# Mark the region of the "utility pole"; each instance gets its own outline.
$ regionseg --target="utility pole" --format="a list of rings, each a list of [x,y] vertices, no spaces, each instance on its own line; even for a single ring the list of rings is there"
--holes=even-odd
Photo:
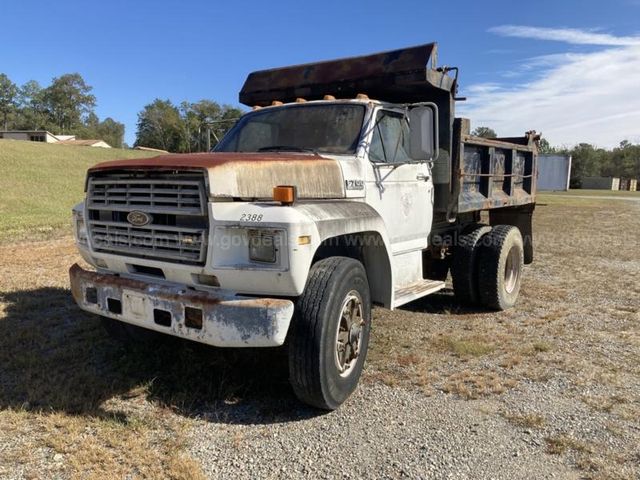
[[[211,149],[211,136],[212,134],[218,144],[220,140],[212,128],[214,126],[217,124],[232,122],[236,121],[240,118],[227,118],[229,119],[215,120],[206,120],[202,123],[206,126],[206,150],[208,153]]]

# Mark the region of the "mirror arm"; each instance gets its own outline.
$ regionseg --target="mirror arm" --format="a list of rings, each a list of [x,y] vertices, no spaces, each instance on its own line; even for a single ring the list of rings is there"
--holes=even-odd
[[[385,190],[379,168],[379,164],[373,163],[375,162],[371,162],[374,172],[376,186],[377,186],[382,194]]]

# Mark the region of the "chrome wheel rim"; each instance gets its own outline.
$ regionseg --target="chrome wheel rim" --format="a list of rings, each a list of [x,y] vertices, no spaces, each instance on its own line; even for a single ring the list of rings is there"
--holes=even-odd
[[[360,294],[356,291],[352,289],[345,297],[340,311],[335,339],[336,346],[334,355],[336,366],[342,377],[346,377],[352,372],[356,365],[359,356],[365,322],[363,304]]]
[[[520,260],[517,247],[512,247],[508,254],[505,265],[504,279],[505,289],[507,293],[511,293],[515,290],[520,274]]]

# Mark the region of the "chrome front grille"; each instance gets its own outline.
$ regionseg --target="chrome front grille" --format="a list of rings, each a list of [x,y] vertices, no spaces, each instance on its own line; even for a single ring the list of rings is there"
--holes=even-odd
[[[171,213],[185,215],[204,215],[206,206],[202,185],[202,181],[189,181],[154,179],[112,179],[90,178],[88,186],[88,207],[94,209],[103,209],[124,211],[139,210],[149,213]]]
[[[206,259],[208,222],[204,175],[190,172],[152,173],[141,171],[124,172],[96,175],[89,178],[87,188],[87,223],[91,243],[94,250],[121,255],[183,263],[204,264]],[[152,220],[146,225],[133,225],[126,217],[133,211],[145,212]]]

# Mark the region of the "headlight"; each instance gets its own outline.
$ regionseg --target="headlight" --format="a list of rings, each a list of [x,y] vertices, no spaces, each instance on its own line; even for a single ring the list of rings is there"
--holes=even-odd
[[[249,230],[249,258],[253,261],[267,263],[275,263],[277,259],[277,250],[276,239],[278,238],[276,233],[272,231],[258,230]]]
[[[73,212],[73,218],[75,230],[75,234],[76,240],[79,244],[84,245],[88,245],[88,240],[86,226],[83,217],[82,212],[75,210]]]

